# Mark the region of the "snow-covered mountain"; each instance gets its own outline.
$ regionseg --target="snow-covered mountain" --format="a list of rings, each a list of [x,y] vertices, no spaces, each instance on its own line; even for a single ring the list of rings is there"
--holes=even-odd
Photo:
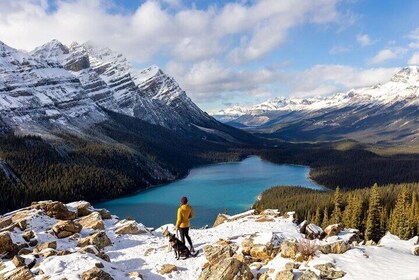
[[[373,141],[396,141],[419,142],[419,136],[419,80],[419,66],[409,66],[396,73],[389,82],[359,89],[352,89],[347,92],[339,93],[324,97],[294,98],[277,97],[250,107],[235,106],[216,113],[214,117],[223,122],[230,122],[231,125],[239,127],[249,127],[278,135],[286,139],[301,140],[327,139],[327,135],[332,139],[347,137],[363,140],[374,134]]]
[[[79,44],[73,43],[67,47],[55,39],[28,53],[14,49],[0,42],[0,130],[10,129],[26,133],[46,135],[55,130],[63,130],[81,134],[82,129],[103,121],[107,118],[105,110],[111,111],[138,118],[147,122],[175,130],[185,130],[191,126],[210,127],[218,124],[213,118],[198,108],[180,87],[174,79],[168,76],[155,65],[140,71],[134,69],[123,55],[114,52],[107,48],[97,47],[90,43]]]
[[[191,229],[190,234],[198,253],[196,257],[176,259],[173,250],[168,250],[168,240],[163,233],[166,228],[174,234],[174,225],[170,224],[153,230],[134,220],[122,220],[103,209],[94,209],[89,203],[82,201],[66,204],[50,201],[33,202],[31,206],[0,216],[0,246],[4,254],[0,256],[0,277],[11,280],[30,279],[75,279],[179,279],[224,280],[233,279],[240,280],[263,279],[341,279],[345,280],[378,279],[414,279],[419,276],[417,263],[419,248],[417,236],[409,240],[402,240],[389,233],[381,239],[378,246],[360,241],[357,229],[348,229],[332,231],[320,240],[307,233],[308,229],[323,232],[321,228],[313,224],[308,225],[304,228],[294,223],[292,212],[287,213],[283,216],[276,210],[265,210],[258,215],[252,210],[234,216],[220,215],[217,219],[220,223],[209,229]],[[327,227],[336,229],[337,224]]]

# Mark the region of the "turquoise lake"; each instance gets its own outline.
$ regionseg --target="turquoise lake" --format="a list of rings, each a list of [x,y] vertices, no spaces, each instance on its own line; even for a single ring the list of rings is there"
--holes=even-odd
[[[130,196],[95,204],[94,208],[105,208],[121,218],[131,217],[149,227],[157,227],[169,223],[175,223],[177,210],[181,196],[187,196],[190,204],[194,209],[195,217],[191,222],[191,227],[198,228],[207,225],[212,226],[217,214],[223,212],[227,209],[228,214],[233,215],[249,209],[259,195],[265,190],[276,185],[289,185],[302,186],[314,189],[325,189],[308,179],[309,167],[281,164],[275,164],[262,160],[256,156],[251,156],[240,162],[214,164],[192,169],[187,177],[173,182],[154,187]]]

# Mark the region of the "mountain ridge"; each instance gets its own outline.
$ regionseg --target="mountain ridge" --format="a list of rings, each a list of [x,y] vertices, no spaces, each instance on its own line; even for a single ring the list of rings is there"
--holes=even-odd
[[[360,141],[371,141],[375,143],[419,143],[419,133],[417,129],[419,112],[419,66],[408,66],[394,74],[390,81],[386,83],[347,91],[324,97],[292,98],[278,97],[248,108],[238,106],[230,108],[213,115],[216,119],[223,121],[236,127],[250,129],[265,135],[276,136],[284,140],[301,141],[317,141],[332,140],[348,138]]]

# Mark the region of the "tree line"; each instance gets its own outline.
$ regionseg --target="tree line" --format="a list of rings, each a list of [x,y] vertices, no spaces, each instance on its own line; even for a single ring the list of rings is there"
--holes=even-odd
[[[265,191],[253,207],[258,210],[269,209],[278,209],[283,212],[288,211],[295,211],[298,221],[306,220],[324,228],[330,224],[341,223],[346,227],[359,229],[365,240],[373,240],[377,242],[388,231],[404,239],[408,239],[419,234],[419,205],[418,201],[419,183],[410,184],[391,184],[380,187],[376,184],[369,188],[342,191],[338,186],[334,192],[313,190],[300,187],[286,186],[278,186]]]

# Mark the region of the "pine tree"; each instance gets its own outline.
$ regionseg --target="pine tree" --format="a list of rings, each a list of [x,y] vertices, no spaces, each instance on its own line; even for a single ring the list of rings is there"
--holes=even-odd
[[[344,210],[342,214],[342,221],[345,227],[352,227],[351,225],[351,221],[353,213],[354,199],[354,195],[351,194],[348,198],[347,205]]]
[[[330,222],[333,223],[340,223],[342,220],[342,214],[341,210],[342,204],[342,194],[340,193],[340,189],[338,186],[335,191],[334,198],[334,208],[332,213]]]
[[[327,227],[329,224],[329,216],[327,207],[325,207],[324,211],[323,220],[321,226],[323,228]]]
[[[409,212],[410,232],[409,237],[414,236],[416,236],[418,233],[419,221],[419,211],[416,192],[413,191],[412,194],[411,201],[410,214]]]
[[[306,219],[308,223],[311,223],[312,219],[312,214],[310,208],[307,213]]]
[[[387,231],[388,215],[388,209],[383,207],[381,210],[380,215],[380,230],[381,236],[384,236]]]
[[[314,220],[314,224],[318,225],[319,227],[321,224],[321,212],[319,206],[318,208],[317,206]]]
[[[362,220],[363,206],[362,208],[363,201],[362,197],[354,195],[353,198],[352,214],[351,217],[349,227],[359,229],[361,229],[362,224]]]
[[[402,189],[402,190],[397,197],[396,202],[391,217],[390,216],[391,224],[390,229],[391,233],[396,235],[402,239],[407,239],[410,233],[409,226],[410,207],[407,195],[406,189]]]
[[[380,211],[381,213],[380,204],[380,196],[377,184],[374,184],[370,191],[369,201],[368,214],[366,223],[365,236],[365,240],[372,240],[376,242],[378,242],[380,237]]]

